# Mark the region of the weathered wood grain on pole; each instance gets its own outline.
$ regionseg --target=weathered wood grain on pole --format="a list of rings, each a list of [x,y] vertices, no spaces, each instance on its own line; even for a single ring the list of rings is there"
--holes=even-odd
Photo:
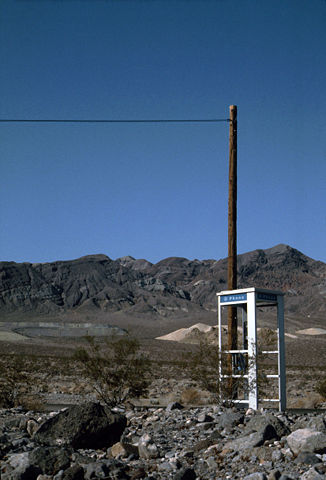
[[[233,290],[237,288],[237,106],[232,105],[229,107],[230,111],[229,151],[229,186],[228,209],[228,289]],[[237,311],[236,307],[228,307],[228,347],[230,350],[237,349]]]

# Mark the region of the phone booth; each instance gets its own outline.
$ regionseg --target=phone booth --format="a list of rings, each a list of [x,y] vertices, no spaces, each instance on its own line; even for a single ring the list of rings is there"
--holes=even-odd
[[[218,332],[219,354],[219,381],[221,386],[223,382],[236,382],[241,379],[242,386],[237,393],[236,398],[232,398],[232,403],[242,403],[256,410],[258,409],[258,404],[264,402],[277,402],[280,411],[284,411],[286,407],[285,345],[284,338],[284,296],[282,292],[252,287],[252,288],[224,291],[217,293],[218,301]],[[259,378],[258,374],[259,362],[257,362],[258,352],[257,321],[257,308],[276,307],[277,311],[277,337],[275,350],[263,350],[258,353],[263,357],[267,355],[277,356],[277,374],[264,375],[266,379],[274,379],[278,384],[278,398],[262,398],[259,393]],[[237,348],[233,350],[228,350],[227,345],[223,345],[223,336],[222,313],[230,306],[237,307],[241,314],[241,339],[237,343]],[[226,400],[225,395],[221,394],[222,400]],[[239,314],[237,316],[239,325]]]

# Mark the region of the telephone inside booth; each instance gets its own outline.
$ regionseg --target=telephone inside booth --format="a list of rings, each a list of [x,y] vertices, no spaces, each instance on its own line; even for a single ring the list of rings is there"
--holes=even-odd
[[[257,410],[259,404],[278,404],[279,410],[283,411],[286,407],[285,345],[284,340],[284,296],[283,292],[252,287],[251,288],[225,291],[217,293],[218,301],[219,376],[219,384],[223,385],[228,381],[228,385],[232,385],[231,390],[226,388],[220,389],[221,401],[231,400],[235,403],[241,403]],[[257,310],[275,306],[277,313],[277,322],[275,336],[276,348],[258,351],[260,356],[277,357],[277,373],[264,373],[258,360]],[[223,332],[225,328],[222,318],[223,313],[231,306],[237,308],[237,331],[237,347],[230,351],[224,337]],[[272,390],[277,392],[277,396],[272,398],[264,398],[259,379],[263,377],[269,381],[277,382]]]

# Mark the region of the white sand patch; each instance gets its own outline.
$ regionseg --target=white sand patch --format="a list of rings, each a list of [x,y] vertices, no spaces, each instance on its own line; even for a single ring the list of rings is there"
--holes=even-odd
[[[202,332],[206,333],[212,330],[213,327],[206,324],[200,323],[198,323],[190,327],[189,328],[190,331],[196,328],[197,329]]]
[[[309,329],[300,330],[296,332],[297,334],[306,335],[322,335],[326,334],[326,330],[321,328],[307,328]]]
[[[299,337],[297,336],[289,333],[285,333],[285,337],[286,336],[293,339],[297,339]]]
[[[12,331],[0,331],[0,341],[10,342],[14,342],[28,340],[28,337],[24,336]]]
[[[207,333],[212,330],[213,327],[210,326],[202,323],[198,323],[188,328],[182,328],[163,336],[158,337],[155,339],[164,340],[175,341],[182,342],[192,330],[197,329],[203,333]]]
[[[187,333],[189,330],[186,328],[182,328],[175,331],[165,335],[164,336],[156,337],[156,339],[161,340],[180,341],[182,341],[185,337]]]
[[[182,328],[160,337],[156,337],[157,340],[162,340],[191,343],[199,343],[198,336],[196,339],[194,335],[195,334],[194,330],[196,329],[204,334],[209,334],[214,331],[214,329],[217,335],[217,326],[213,327],[202,323],[198,323],[187,328]],[[276,334],[276,330],[271,330],[267,328],[257,328],[258,334],[263,334],[266,330],[270,330],[272,333]],[[222,334],[225,335],[228,329],[227,325],[222,325]],[[289,337],[294,339],[298,338],[297,336],[289,333],[284,334]],[[238,334],[242,336],[242,327],[238,326]],[[322,332],[314,333],[314,335],[324,333],[326,334],[326,330],[318,329],[314,330],[322,330]],[[209,342],[212,338],[208,335],[206,337]],[[306,331],[296,332],[301,333]],[[217,337],[213,339],[217,341],[216,340]]]

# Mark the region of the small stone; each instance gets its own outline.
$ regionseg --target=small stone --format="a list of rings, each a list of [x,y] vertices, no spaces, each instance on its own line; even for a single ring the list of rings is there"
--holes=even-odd
[[[257,432],[255,432],[243,437],[236,438],[236,439],[226,443],[225,447],[223,448],[228,449],[230,449],[234,451],[240,451],[254,448],[255,447],[262,445],[264,441],[263,435]]]
[[[197,421],[200,423],[202,423],[213,422],[214,418],[206,413],[202,413],[197,417]]]
[[[282,452],[281,451],[277,449],[278,450],[273,450],[272,455],[272,461],[275,462],[281,461],[281,460],[283,456]]]
[[[245,415],[247,416],[251,416],[256,414],[256,411],[254,409],[250,408],[249,407],[246,411]]]
[[[313,467],[306,472],[300,477],[300,480],[325,480],[325,475],[317,473],[319,472]]]
[[[30,463],[35,467],[41,468],[42,472],[47,475],[52,475],[56,474],[59,470],[64,470],[70,466],[70,462],[71,450],[66,448],[60,447],[45,447],[41,446],[34,449],[29,455]]]
[[[167,462],[161,462],[163,463],[159,464],[158,469],[159,471],[163,471],[167,473],[172,471],[173,469],[173,465],[172,467],[171,463],[166,461]]]
[[[290,448],[283,448],[282,450],[281,448],[281,453],[286,457],[289,459],[293,459],[294,456]]]
[[[53,476],[53,480],[61,480],[63,479],[64,471],[65,470],[60,470],[57,474]]]
[[[168,404],[166,408],[166,411],[169,412],[173,410],[182,410],[184,407],[178,402],[172,402]]]
[[[210,468],[216,470],[217,468],[217,464],[213,456],[211,456],[206,459],[206,462],[209,467]]]
[[[320,460],[315,454],[306,452],[300,452],[295,460],[296,465],[301,463],[304,464],[314,465],[320,462]]]
[[[61,476],[62,480],[84,480],[84,470],[81,466],[77,465],[73,465],[64,471],[64,473],[62,477]]]
[[[116,442],[109,450],[110,454],[113,458],[117,458],[125,455],[126,453],[126,451],[120,442]]]
[[[238,411],[236,411],[229,409],[224,412],[218,419],[218,423],[221,429],[225,429],[227,431],[233,428],[242,423],[243,423],[244,419],[244,414]]]
[[[196,480],[196,475],[195,471],[191,468],[187,467],[188,468],[184,468],[178,471],[173,478],[173,480]]]
[[[318,472],[318,473],[326,475],[326,464],[324,463],[319,463],[314,465],[315,470],[319,471]]]
[[[269,473],[269,474],[267,478],[269,480],[279,480],[281,476],[281,472],[277,469],[273,470]]]
[[[151,437],[147,434],[145,434],[140,438],[138,447],[139,455],[141,458],[148,459],[153,459],[158,457],[158,450],[157,446],[153,443]]]
[[[267,478],[265,474],[260,472],[257,472],[250,474],[244,477],[243,480],[267,480]]]
[[[39,424],[34,420],[28,420],[27,423],[26,428],[27,432],[31,438],[34,434],[36,432],[39,427]]]

